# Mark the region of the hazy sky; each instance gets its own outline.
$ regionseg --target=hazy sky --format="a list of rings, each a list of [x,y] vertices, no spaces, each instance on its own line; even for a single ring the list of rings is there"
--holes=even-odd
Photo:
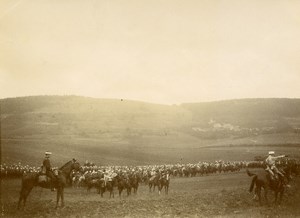
[[[120,98],[167,104],[241,98],[279,97],[300,98],[300,1],[294,0],[125,0],[0,0],[0,98],[33,95],[79,95],[103,98]]]

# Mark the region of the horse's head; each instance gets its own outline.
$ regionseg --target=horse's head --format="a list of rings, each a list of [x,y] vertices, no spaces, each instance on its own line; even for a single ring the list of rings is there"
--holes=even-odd
[[[72,169],[76,171],[78,171],[82,168],[80,168],[80,164],[76,161],[75,162],[73,161],[72,165]]]
[[[68,162],[58,169],[61,171],[65,173],[70,174],[72,170],[78,171],[80,169],[80,165],[76,160],[72,159],[72,160]]]
[[[294,173],[293,171],[293,167],[290,165],[286,165],[285,167],[281,169],[282,172],[284,176],[284,181],[285,179],[286,183],[289,183],[292,178],[292,174]]]

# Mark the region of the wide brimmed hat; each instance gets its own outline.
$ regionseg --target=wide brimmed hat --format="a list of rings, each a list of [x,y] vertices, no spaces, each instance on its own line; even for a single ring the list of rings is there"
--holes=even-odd
[[[276,153],[273,151],[269,151],[268,154],[271,155]]]
[[[50,155],[53,154],[49,151],[46,151],[45,154],[46,155]]]

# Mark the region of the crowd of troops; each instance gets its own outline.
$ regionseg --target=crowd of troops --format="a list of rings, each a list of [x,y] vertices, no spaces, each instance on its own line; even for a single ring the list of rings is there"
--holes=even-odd
[[[12,164],[8,164],[4,163],[0,165],[1,171],[1,178],[21,178],[24,173],[35,172],[39,172],[41,167],[30,166],[28,165],[22,165],[19,161],[19,163]]]
[[[181,163],[173,164],[156,165],[134,166],[98,166],[87,161],[81,166],[81,170],[76,172],[72,172],[70,176],[70,181],[74,187],[81,187],[85,186],[91,188],[92,186],[100,183],[105,186],[114,179],[124,179],[125,181],[136,180],[140,183],[147,183],[156,177],[162,178],[166,177],[170,178],[175,177],[190,177],[201,176],[218,173],[234,172],[239,171],[244,168],[264,168],[264,161],[225,161],[219,160],[212,162],[199,162],[195,164],[187,163],[189,164],[179,164]],[[28,165],[23,165],[20,163],[8,165],[4,163],[5,164],[1,164],[1,178],[20,178],[24,173],[33,172],[39,172],[42,167],[32,167]],[[293,162],[300,168],[300,161],[295,159],[291,160],[285,159],[280,161],[276,164],[281,165],[287,164],[287,162]]]
[[[230,172],[238,171],[243,168],[247,167],[254,168],[261,167],[264,162],[258,161],[223,161],[219,161],[211,162],[201,162],[194,164],[189,163],[187,164],[175,164],[157,165],[135,166],[98,166],[94,164],[87,161],[81,168],[80,175],[91,176],[98,176],[100,175],[110,177],[114,174],[120,174],[124,175],[133,173],[139,175],[144,178],[148,177],[156,172],[168,172],[171,176],[178,177],[186,177],[209,174],[213,173]],[[27,165],[23,165],[19,162],[14,164],[6,164],[4,163],[0,165],[1,169],[1,178],[17,178],[21,177],[24,173],[35,172],[39,172],[41,169],[41,167],[31,166]],[[79,173],[76,173],[77,177],[79,176]]]

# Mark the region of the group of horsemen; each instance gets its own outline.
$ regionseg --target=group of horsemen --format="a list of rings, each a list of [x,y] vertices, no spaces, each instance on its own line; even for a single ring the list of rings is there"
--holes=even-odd
[[[141,171],[140,168],[136,168],[125,167],[121,168],[117,168],[119,169],[111,168],[107,168],[95,170],[86,170],[83,174],[82,176],[80,172],[75,172],[73,176],[72,174],[73,181],[74,183],[79,182],[80,184],[80,181],[75,181],[83,179],[84,181],[96,179],[99,179],[104,181],[103,185],[105,186],[108,181],[112,181],[114,178],[118,177],[118,179],[124,179],[128,181],[133,178],[138,178],[140,182],[141,181],[145,181],[145,178],[149,179],[150,182],[156,178],[161,179],[165,178],[169,180],[169,172],[166,167],[158,169],[159,168],[154,168],[150,171]]]
[[[286,155],[275,156],[275,152],[273,151],[269,151],[268,156],[265,160],[266,169],[265,170],[270,174],[271,178],[272,179],[276,179],[282,177],[283,177],[283,175],[277,167],[276,164],[277,160],[281,158],[286,157]],[[50,157],[52,153],[48,151],[45,151],[45,156],[41,170],[40,175],[46,175],[49,179],[50,177],[50,187],[53,192],[54,189],[54,183],[57,179],[58,171],[56,170],[52,170],[50,161]],[[92,172],[86,171],[83,176],[87,177],[88,176],[94,176],[99,178],[103,180],[105,185],[108,181],[111,181],[117,174],[117,173],[110,169],[105,169],[99,173],[100,172]],[[169,177],[169,175],[168,171],[164,168],[165,169],[154,169],[146,176],[150,176],[150,180],[152,180],[159,174],[161,178],[162,177]],[[127,177],[130,175],[135,174],[134,169],[130,172],[126,172],[126,173],[119,172],[122,176]],[[76,162],[76,159],[73,159],[74,162]],[[86,174],[90,173],[90,175]]]
[[[106,186],[106,183],[110,181],[118,175],[121,177],[126,178],[132,177],[137,175],[135,170],[133,169],[130,171],[119,171],[118,174],[112,169],[102,169],[104,170],[92,171],[87,171],[82,175],[84,178],[99,179],[104,181],[103,185]],[[54,191],[55,183],[56,179],[57,181],[58,170],[56,169],[53,170],[51,167],[50,160],[50,156],[52,153],[46,150],[45,155],[45,159],[44,157],[42,168],[41,166],[40,176],[46,176],[49,178],[50,186],[51,190]],[[160,179],[165,178],[169,178],[168,172],[167,172],[165,168],[164,170],[160,170],[156,169],[151,172],[151,176],[150,180],[151,180],[155,179],[159,174]],[[73,159],[74,162],[76,162],[76,159]],[[77,172],[74,172],[75,175],[72,176],[75,176]],[[45,182],[47,181],[42,181]]]

